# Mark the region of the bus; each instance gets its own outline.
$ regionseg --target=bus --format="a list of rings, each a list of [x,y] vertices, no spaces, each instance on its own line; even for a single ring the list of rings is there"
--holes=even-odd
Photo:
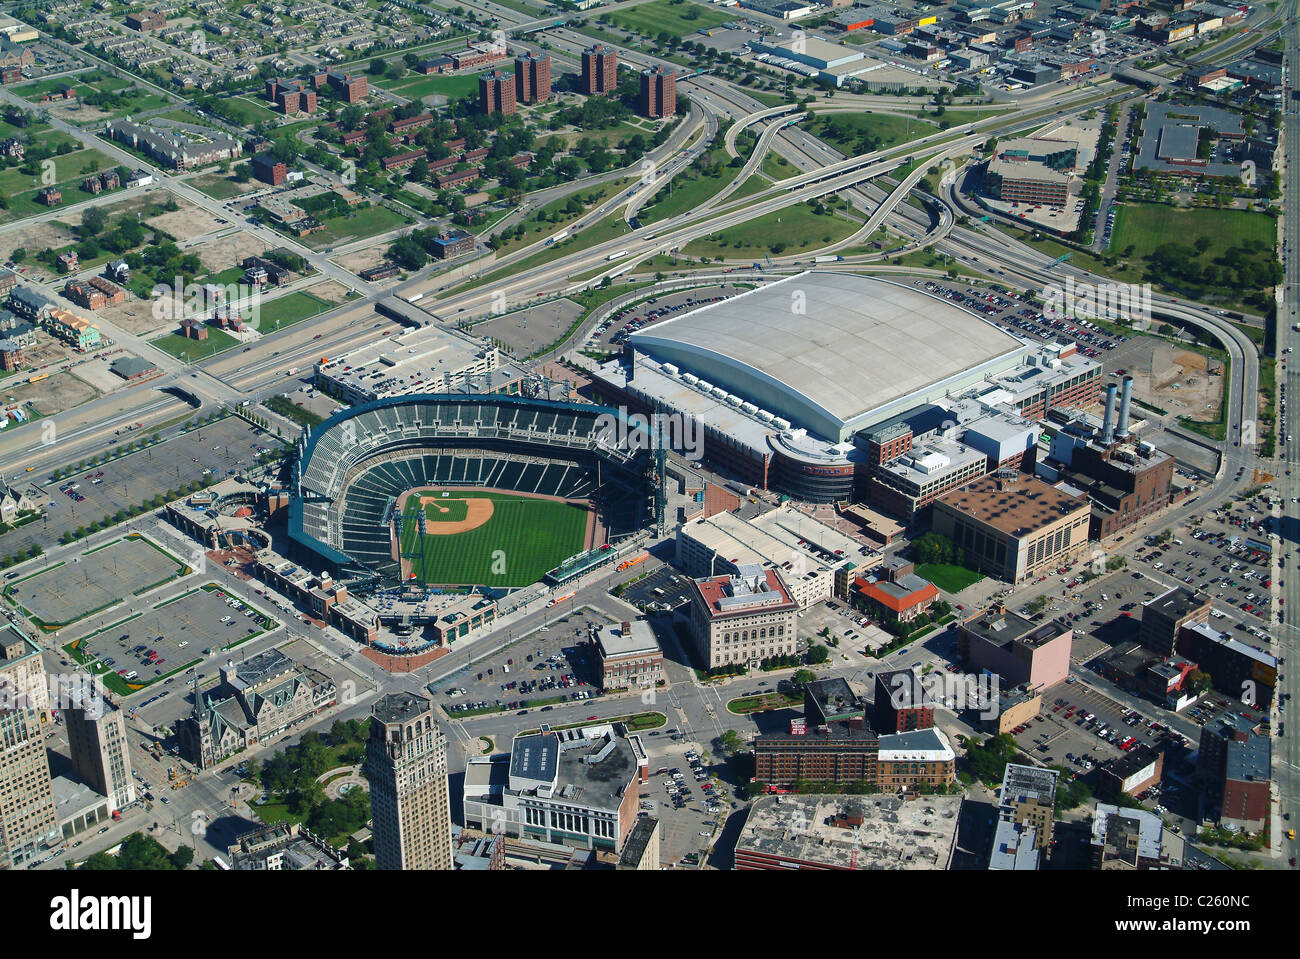
[[[212,859],[217,868],[222,871],[230,871],[231,867],[221,856],[213,856]]]

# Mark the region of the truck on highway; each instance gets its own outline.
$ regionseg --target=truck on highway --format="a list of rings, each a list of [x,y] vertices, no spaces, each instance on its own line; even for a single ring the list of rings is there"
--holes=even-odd
[[[549,246],[562,241],[568,238],[568,231],[561,231],[561,232],[547,239],[545,245]]]
[[[414,303],[420,300],[424,295],[424,293],[417,293],[406,298],[409,303]]]
[[[611,261],[627,256],[629,251],[623,250],[611,254],[606,257],[606,261]]]
[[[814,263],[835,262],[839,262],[843,260],[843,257],[839,255],[823,255],[814,257]]]

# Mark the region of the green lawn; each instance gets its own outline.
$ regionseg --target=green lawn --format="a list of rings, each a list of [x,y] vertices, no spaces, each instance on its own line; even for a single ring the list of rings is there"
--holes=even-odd
[[[683,3],[672,3],[668,0],[654,0],[629,9],[608,13],[610,22],[620,27],[654,38],[662,30],[682,38],[694,34],[700,29],[710,29],[734,19],[734,15],[704,7],[689,0]],[[597,14],[597,20],[602,20],[605,14]]]
[[[981,574],[963,567],[949,564],[921,564],[916,567],[916,574],[929,580],[935,584],[939,589],[949,593],[957,593],[984,578]]]
[[[382,81],[379,85],[405,98],[416,99],[432,95],[441,95],[451,100],[477,95],[478,87],[478,74],[441,76],[437,75],[425,76],[415,74],[396,81]]]
[[[190,185],[201,192],[215,199],[222,200],[241,195],[247,192],[251,192],[256,186],[256,181],[239,182],[225,175],[219,173],[203,174],[189,181]]]
[[[247,97],[230,97],[222,99],[222,107],[225,112],[224,118],[231,122],[250,126],[266,120],[273,120],[283,115],[272,109],[267,105],[268,101],[262,101]]]
[[[385,207],[379,206],[370,206],[347,215],[330,217],[323,220],[326,230],[302,238],[301,242],[313,249],[321,250],[345,240],[349,241],[385,233],[409,222],[405,217]]]
[[[855,155],[866,152],[885,149],[937,132],[939,128],[935,124],[921,119],[869,113],[837,114],[819,115],[808,128],[812,133],[845,155]]]
[[[184,359],[192,363],[237,345],[239,341],[226,332],[212,327],[208,327],[208,337],[203,340],[195,340],[184,337],[179,334],[168,334],[150,341],[152,345],[175,357]]]
[[[1162,204],[1120,204],[1110,246],[1113,251],[1122,252],[1130,245],[1134,246],[1133,257],[1144,258],[1159,246],[1173,241],[1193,245],[1203,237],[1213,242],[1218,249],[1245,241],[1261,241],[1273,244],[1276,234],[1276,221],[1265,214],[1236,210],[1217,210],[1205,208],[1182,210]],[[1211,247],[1203,257],[1212,256],[1215,248]]]
[[[264,333],[284,328],[333,308],[334,305],[306,291],[297,291],[274,299],[268,300],[261,304],[255,328]]]
[[[861,227],[862,221],[852,220],[838,214],[818,215],[805,203],[767,214],[688,243],[682,251],[685,255],[747,259],[756,256],[793,254],[805,249],[817,249],[846,238]]]
[[[761,171],[773,180],[782,180],[797,175],[800,171],[786,159],[775,152],[770,151],[764,156],[761,166]]]
[[[91,198],[91,194],[81,191],[81,181],[92,172],[112,168],[115,164],[104,154],[94,149],[81,149],[53,158],[55,165],[55,181],[51,184],[59,190],[63,197],[62,206],[69,206]],[[0,171],[0,190],[9,200],[8,208],[0,211],[0,221],[20,219],[47,211],[48,207],[35,199],[43,185],[40,174],[34,177],[14,167]]]
[[[588,510],[556,501],[471,490],[449,492],[448,500],[462,500],[461,509],[468,509],[467,499],[487,498],[493,501],[493,515],[482,525],[462,533],[440,535],[420,532],[418,499],[411,497],[404,514],[401,547],[403,554],[416,554],[413,564],[415,575],[424,582],[451,585],[525,586],[540,580],[544,573],[584,548]],[[442,521],[458,514],[445,514]]]

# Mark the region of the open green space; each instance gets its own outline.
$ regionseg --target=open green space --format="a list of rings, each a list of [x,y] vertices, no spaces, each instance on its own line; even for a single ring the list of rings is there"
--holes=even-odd
[[[380,80],[379,85],[407,99],[417,99],[434,95],[439,95],[453,100],[476,95],[478,90],[478,74],[441,76],[437,75],[426,76],[415,74],[396,81]]]
[[[603,21],[606,15],[614,25],[654,38],[662,31],[682,37],[694,34],[701,29],[712,29],[734,19],[734,15],[720,10],[712,10],[689,0],[674,3],[670,0],[654,0],[634,7],[599,15],[597,19]]]
[[[151,345],[173,356],[192,363],[237,345],[239,341],[224,331],[208,326],[208,337],[203,340],[195,340],[176,334],[168,334],[150,341]]]
[[[1281,279],[1281,268],[1275,257],[1276,221],[1267,214],[1241,210],[1221,210],[1203,207],[1184,210],[1163,204],[1119,204],[1110,251],[1128,259],[1134,282],[1140,278],[1171,292],[1181,292],[1204,301],[1227,304],[1260,312],[1271,302],[1270,287]]]
[[[940,128],[927,120],[874,113],[837,113],[817,115],[813,121],[804,126],[813,134],[846,155],[851,156],[889,148],[937,132]]]
[[[241,182],[221,173],[209,173],[194,178],[188,181],[191,186],[208,196],[220,200],[228,199],[251,191],[257,187],[257,182],[252,180]]]
[[[296,291],[285,295],[264,301],[260,306],[257,318],[257,329],[263,333],[282,329],[331,309],[335,306],[307,291]]]
[[[557,501],[482,491],[425,489],[410,496],[403,515],[400,542],[403,557],[412,556],[412,573],[421,582],[448,585],[525,586],[540,580],[547,571],[583,549],[589,512],[584,508]],[[420,522],[420,496],[433,496],[435,501],[483,499],[492,500],[492,515],[481,525],[461,533],[422,532]]]
[[[846,238],[861,228],[862,221],[830,212],[818,214],[805,202],[772,212],[688,243],[682,251],[685,255],[730,258],[743,258],[768,254],[779,255],[817,249]]]
[[[945,564],[921,564],[916,566],[916,574],[934,583],[940,590],[950,593],[957,593],[984,578],[982,574],[959,565]]]
[[[384,233],[402,226],[409,222],[405,217],[383,206],[370,206],[342,216],[329,217],[322,220],[326,230],[311,234],[301,239],[302,243],[313,249],[319,250],[329,247],[342,240],[356,240]]]
[[[63,201],[55,206],[68,206],[90,198],[91,194],[82,191],[79,186],[86,175],[115,166],[109,157],[97,150],[83,149],[53,157],[55,174],[51,185],[60,191]],[[8,198],[8,207],[0,211],[0,220],[14,220],[46,212],[51,208],[36,199],[39,190],[46,185],[41,174],[33,175],[22,172],[17,166],[0,170],[0,193]]]

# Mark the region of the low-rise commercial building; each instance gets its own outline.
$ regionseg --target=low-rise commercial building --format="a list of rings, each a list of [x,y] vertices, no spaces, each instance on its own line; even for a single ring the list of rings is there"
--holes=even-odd
[[[637,737],[629,737],[622,725],[600,724],[581,728],[516,735],[509,754],[469,759],[464,782],[464,817],[467,826],[512,836],[620,853],[637,819],[639,788],[645,766],[645,754]]]
[[[607,624],[594,631],[593,645],[596,655],[601,688],[607,689],[633,689],[654,686],[664,680],[662,651],[651,627],[643,618],[616,624]]]
[[[963,799],[959,796],[927,796],[908,800],[897,796],[843,795],[794,796],[765,796],[753,803],[736,845],[734,860],[736,870],[947,870],[952,863]]]
[[[915,564],[898,557],[894,557],[880,565],[870,579],[858,577],[851,588],[851,600],[855,606],[881,618],[903,623],[911,622],[928,610],[939,597],[939,591],[933,583],[915,574]]]
[[[975,480],[935,501],[932,516],[932,528],[961,548],[967,565],[1014,584],[1069,562],[1087,547],[1091,507],[1086,499],[1054,487],[1036,477],[1009,471]]]
[[[997,674],[1009,687],[1023,685],[1040,692],[1064,681],[1068,676],[1074,631],[1065,622],[1055,621],[1037,624],[999,605],[982,611],[961,623],[958,629],[958,651],[968,669],[974,672],[986,671]]]

